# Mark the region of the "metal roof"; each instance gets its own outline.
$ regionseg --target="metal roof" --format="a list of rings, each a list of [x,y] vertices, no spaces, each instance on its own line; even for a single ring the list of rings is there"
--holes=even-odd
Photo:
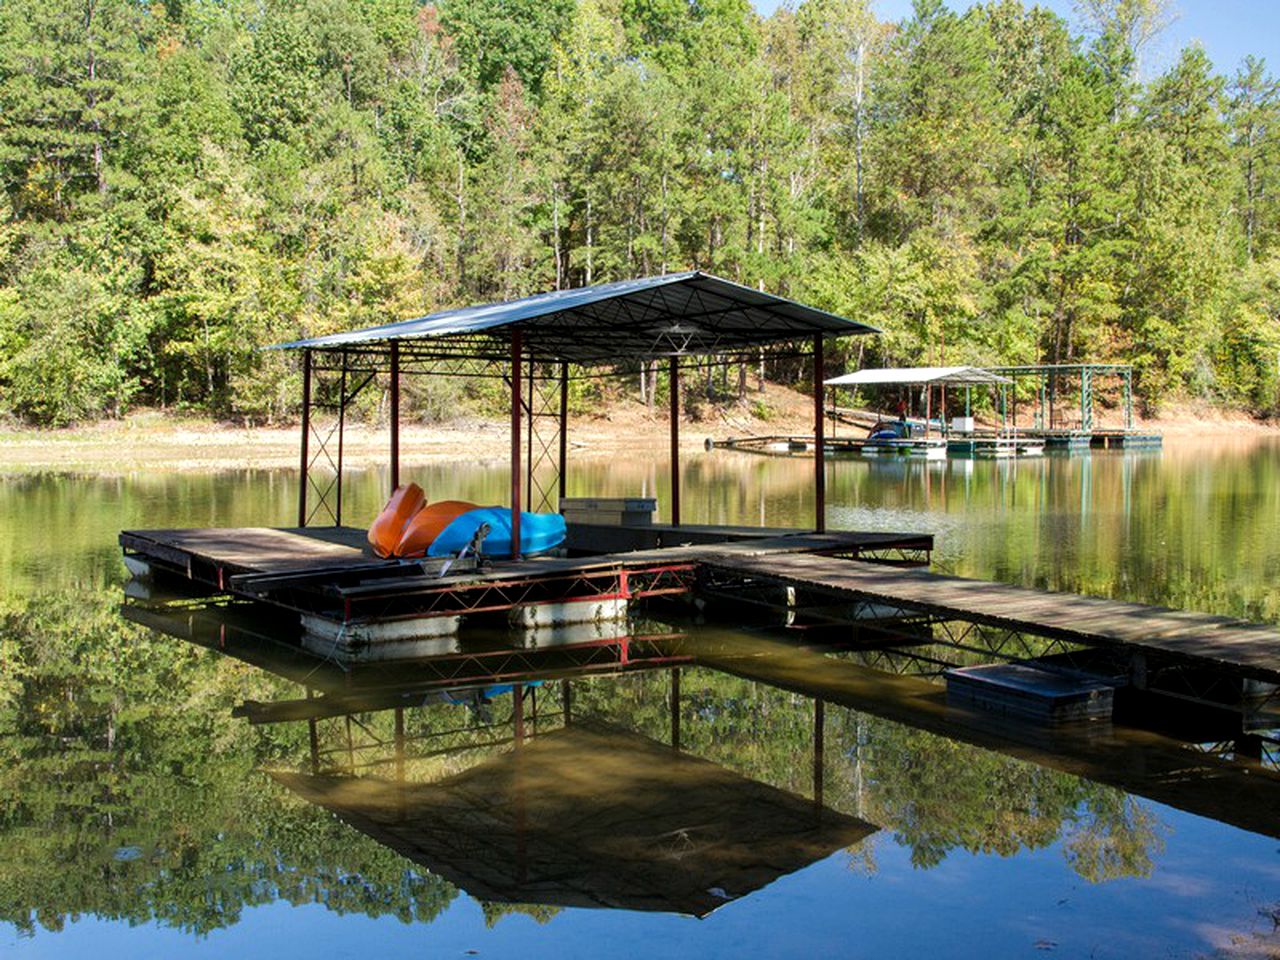
[[[825,380],[826,385],[839,386],[946,384],[971,385],[991,385],[1012,383],[1010,379],[980,368],[969,366],[889,368],[866,369]]]
[[[876,328],[698,271],[693,271],[545,293],[516,300],[443,311],[414,319],[276,345],[273,349],[340,349],[402,341],[477,337],[509,339],[511,330],[520,328],[527,351],[538,359],[586,363],[611,361],[626,357],[651,357],[690,354],[726,353],[818,335],[826,337],[879,332]]]

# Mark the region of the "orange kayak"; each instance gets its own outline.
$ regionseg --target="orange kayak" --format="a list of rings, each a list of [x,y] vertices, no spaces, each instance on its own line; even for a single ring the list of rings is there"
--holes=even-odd
[[[421,487],[413,483],[396,488],[385,506],[371,526],[368,533],[368,541],[376,554],[381,557],[393,556],[404,532],[406,525],[425,505],[425,496]]]
[[[452,500],[446,500],[426,505],[409,519],[402,536],[393,554],[399,557],[413,557],[422,556],[445,527],[461,514],[477,509],[477,505],[469,502]]]

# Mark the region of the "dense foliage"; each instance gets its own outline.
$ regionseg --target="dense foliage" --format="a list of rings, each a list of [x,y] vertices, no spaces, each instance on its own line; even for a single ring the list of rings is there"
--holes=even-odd
[[[1280,208],[1276,203],[1278,85],[1255,59],[1221,76],[1198,47],[1187,48],[1165,73],[1144,79],[1137,58],[1162,17],[1161,0],[1089,0],[1090,33],[1078,38],[1058,16],[1015,0],[988,0],[962,14],[926,0],[901,24],[877,22],[866,0],[809,0],[761,19],[746,0],[441,0],[436,6],[411,0],[169,0],[149,6],[120,0],[4,0],[0,23],[0,413],[55,425],[149,404],[266,419],[289,415],[298,391],[291,359],[255,349],[265,343],[543,289],[697,267],[881,325],[884,337],[848,345],[869,362],[1132,360],[1149,405],[1176,394],[1274,412],[1280,351]]]

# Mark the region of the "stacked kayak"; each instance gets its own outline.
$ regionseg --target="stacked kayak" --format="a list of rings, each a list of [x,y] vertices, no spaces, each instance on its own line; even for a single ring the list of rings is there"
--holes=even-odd
[[[407,522],[395,555],[401,557],[422,557],[443,531],[458,517],[477,508],[476,504],[464,501],[446,500],[426,505]]]
[[[407,524],[425,505],[425,496],[421,487],[413,483],[396,488],[389,500],[369,529],[367,539],[374,552],[381,557],[397,556],[397,550]]]
[[[491,557],[510,556],[512,552],[511,510],[504,507],[481,507],[467,501],[447,500],[427,504],[422,488],[412,483],[397,488],[369,529],[368,542],[378,556],[391,558],[434,557],[453,555],[469,545],[484,524],[489,530],[479,546],[479,555]],[[520,553],[526,555],[544,552],[558,546],[565,539],[565,520],[558,514],[538,514],[522,512],[520,516]]]
[[[490,530],[478,547],[481,556],[496,557],[512,555],[512,511],[505,507],[481,507],[459,515],[438,535],[428,550],[428,556],[438,557],[456,554],[471,542],[476,533],[483,524],[488,524]],[[565,521],[562,515],[520,512],[520,554],[525,555],[540,553],[554,548],[564,541],[566,533]]]

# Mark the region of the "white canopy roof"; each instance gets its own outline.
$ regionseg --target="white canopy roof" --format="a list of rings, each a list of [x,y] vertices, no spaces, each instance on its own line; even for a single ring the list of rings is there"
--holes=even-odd
[[[1012,383],[1010,379],[976,367],[968,366],[888,368],[864,369],[825,380],[825,385],[840,386],[950,384],[967,385],[991,385]]]

